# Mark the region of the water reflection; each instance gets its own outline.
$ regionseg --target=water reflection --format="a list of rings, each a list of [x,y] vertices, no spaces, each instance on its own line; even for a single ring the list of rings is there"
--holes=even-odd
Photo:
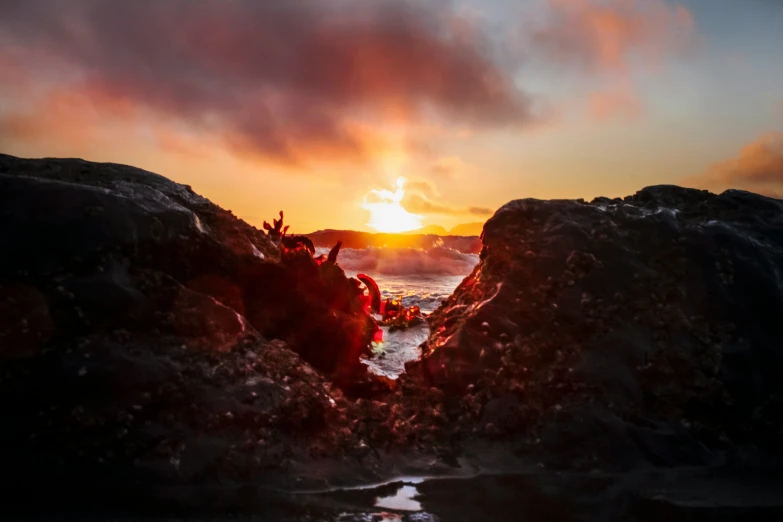
[[[383,497],[379,497],[376,501],[375,506],[387,509],[391,509],[403,511],[420,511],[422,508],[420,503],[414,499],[418,492],[415,486],[409,485],[403,485],[394,495]]]

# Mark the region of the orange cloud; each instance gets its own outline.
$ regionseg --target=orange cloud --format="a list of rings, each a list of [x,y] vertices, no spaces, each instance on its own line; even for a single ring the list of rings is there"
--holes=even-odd
[[[671,5],[664,0],[549,0],[550,18],[546,26],[536,31],[534,38],[537,44],[561,61],[579,64],[589,69],[604,72],[628,72],[631,68],[631,58],[645,58],[648,65],[658,65],[669,53],[683,50],[691,46],[694,28],[694,20],[690,12],[681,5]]]
[[[42,93],[31,94],[22,106],[9,105],[0,116],[0,135],[3,141],[47,145],[66,145],[73,150],[83,150],[85,145],[106,143],[116,139],[142,139],[144,133],[156,136],[165,149],[174,149],[176,142],[179,152],[193,154],[204,150],[204,143],[177,133],[172,129],[158,123],[134,100],[109,96],[101,90],[64,86],[45,89]]]
[[[598,122],[618,118],[625,119],[639,117],[643,112],[643,104],[635,89],[632,79],[633,72],[651,72],[660,70],[669,57],[688,51],[694,43],[695,27],[692,14],[683,5],[672,5],[664,0],[548,0],[548,16],[543,24],[533,31],[532,44],[545,58],[576,67],[609,85],[587,96],[588,114]]]
[[[329,162],[363,162],[377,158],[379,152],[395,147],[420,156],[431,153],[419,131],[431,122],[464,135],[509,126],[533,130],[556,115],[542,113],[542,106],[514,84],[516,60],[501,55],[479,17],[439,0],[425,0],[415,3],[381,0],[258,2],[247,0],[137,0],[130,2],[37,0],[33,2],[0,1],[0,75],[5,114],[0,124],[3,140],[84,140],[103,135],[102,127],[126,119],[143,129],[166,151],[194,156],[219,147],[247,159],[303,167]],[[588,113],[600,120],[638,115],[643,107],[628,78],[633,58],[642,57],[648,64],[663,61],[670,53],[685,47],[693,30],[693,18],[683,6],[671,7],[663,0],[548,0],[548,18],[532,35],[530,54],[628,84],[620,88],[612,84],[589,95]],[[447,180],[462,166],[447,157],[434,164],[428,174],[434,179]],[[390,139],[381,128],[388,121],[408,129],[409,140]],[[67,108],[62,100],[70,96],[79,110]]]
[[[420,194],[425,197],[430,199],[439,197],[438,191],[434,184],[426,180],[410,180],[406,183],[405,188],[406,192]]]
[[[423,179],[412,179],[400,178],[397,182],[397,188],[396,192],[372,190],[364,198],[364,205],[377,206],[392,203],[402,211],[420,219],[425,215],[444,215],[451,216],[464,215],[485,216],[493,214],[493,209],[478,207],[457,207],[438,201],[440,194],[435,184],[431,180]]]
[[[683,181],[689,185],[712,189],[741,188],[776,196],[783,192],[783,132],[771,132],[762,136],[755,141],[742,147],[737,157],[710,166],[703,175],[689,178]]]
[[[56,140],[60,140],[74,146],[78,146],[96,137],[95,115],[91,110],[86,98],[68,91],[55,91],[39,101],[35,108],[31,110],[6,111],[0,118],[0,135],[7,139],[28,142],[38,142]]]
[[[175,127],[185,125],[196,135],[214,135],[239,154],[295,165],[321,160],[312,156],[364,158],[371,156],[381,137],[359,132],[358,124],[388,119],[416,124],[432,113],[446,121],[478,127],[526,124],[533,119],[530,99],[515,87],[510,73],[499,65],[480,30],[465,22],[460,24],[455,14],[399,2],[347,0],[333,3],[308,0],[289,2],[138,0],[131,2],[106,2],[102,0],[14,2],[1,0],[0,46],[17,49],[68,71],[58,81],[60,93],[69,85],[76,98],[90,92],[95,111],[117,103],[151,114],[156,121],[168,120]],[[5,127],[26,137],[42,130],[48,115],[44,110],[26,111],[27,122],[6,121]],[[39,63],[26,63],[26,75],[42,85],[53,80]],[[164,141],[176,148],[182,148],[168,135]]]
[[[17,63],[6,56],[0,55],[0,76],[3,80],[2,85],[0,85],[0,89],[4,90],[12,88],[19,88],[24,86],[26,82],[26,75],[24,75]]]
[[[457,171],[465,166],[466,164],[461,158],[454,156],[450,157],[444,157],[438,158],[430,168],[429,173],[432,177],[442,181],[447,181],[451,180]]]
[[[157,126],[154,130],[154,134],[156,141],[162,150],[179,155],[197,158],[203,158],[209,155],[209,153],[221,144],[215,140],[205,136],[197,136],[189,135],[181,130],[170,127],[162,126]]]
[[[588,107],[590,116],[595,120],[602,122],[619,119],[634,119],[640,116],[643,112],[643,105],[641,101],[629,86],[619,86],[608,90],[593,92],[589,97]]]
[[[402,207],[410,213],[424,215],[461,215],[488,216],[492,214],[495,210],[482,207],[469,207],[465,208],[453,207],[449,205],[433,201],[420,193],[411,191],[407,191],[401,202]]]

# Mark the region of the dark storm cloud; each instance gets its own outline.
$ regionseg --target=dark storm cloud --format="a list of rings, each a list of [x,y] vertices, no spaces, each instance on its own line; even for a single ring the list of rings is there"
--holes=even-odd
[[[476,126],[496,126],[525,123],[532,119],[528,99],[513,86],[510,75],[495,62],[486,40],[459,30],[454,12],[444,3],[433,4],[380,1],[312,0],[256,1],[242,0],[139,0],[118,2],[99,0],[0,0],[0,53],[26,57],[25,69],[30,74],[46,76],[49,64],[58,64],[58,75],[66,69],[72,89],[95,94],[94,100],[119,100],[225,138],[232,147],[245,153],[295,163],[311,150],[358,158],[368,153],[367,135],[351,121],[392,116],[415,122],[432,113],[446,120]]]

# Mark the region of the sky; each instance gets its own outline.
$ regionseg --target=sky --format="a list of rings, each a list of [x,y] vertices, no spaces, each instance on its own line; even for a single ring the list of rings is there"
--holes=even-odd
[[[25,157],[72,157],[134,165],[183,183],[258,227],[284,209],[293,233],[328,228],[370,230],[394,223],[450,226],[487,220],[498,207],[516,198],[582,198],[626,196],[648,185],[671,183],[716,191],[737,187],[778,197],[783,192],[783,0],[267,0],[126,0],[0,0],[0,152]]]

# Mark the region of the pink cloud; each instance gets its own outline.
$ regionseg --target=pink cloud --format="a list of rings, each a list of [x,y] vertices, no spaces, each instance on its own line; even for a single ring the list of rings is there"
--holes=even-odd
[[[550,16],[547,24],[535,33],[535,41],[552,56],[564,62],[577,64],[588,69],[601,72],[629,72],[633,61],[642,58],[647,65],[658,65],[670,54],[684,50],[692,44],[694,22],[692,14],[682,5],[674,5],[662,0],[548,0]]]
[[[548,8],[544,23],[533,30],[532,43],[539,54],[570,67],[576,67],[594,79],[600,80],[606,86],[588,95],[588,113],[597,121],[606,121],[618,118],[626,119],[640,116],[645,108],[633,82],[634,73],[643,72],[648,74],[661,71],[670,58],[689,52],[695,41],[695,23],[692,15],[684,6],[661,0],[547,0]]]
[[[736,157],[709,166],[702,175],[688,178],[683,182],[689,185],[718,190],[729,188],[742,188],[776,196],[783,192],[783,132],[771,132],[759,137],[756,141],[743,146]]]
[[[603,122],[620,119],[631,120],[640,117],[643,112],[643,105],[641,101],[633,90],[626,86],[620,86],[604,91],[597,91],[592,93],[589,98],[589,114],[593,120]]]
[[[287,2],[144,0],[128,2],[38,0],[34,2],[0,1],[0,47],[17,49],[67,69],[74,97],[82,98],[85,92],[98,97],[92,105],[100,111],[117,102],[205,133],[215,135],[237,153],[290,164],[303,164],[314,155],[367,158],[377,137],[368,141],[355,122],[393,117],[416,123],[432,112],[452,123],[481,127],[525,124],[533,118],[530,99],[513,85],[510,74],[496,62],[480,31],[472,31],[451,12],[436,14],[431,10],[398,2],[345,0],[330,2],[299,0]],[[34,128],[47,133],[40,122],[48,119],[45,102],[36,110],[13,116],[4,127],[32,137]],[[30,80],[46,83],[48,67],[25,63]]]

